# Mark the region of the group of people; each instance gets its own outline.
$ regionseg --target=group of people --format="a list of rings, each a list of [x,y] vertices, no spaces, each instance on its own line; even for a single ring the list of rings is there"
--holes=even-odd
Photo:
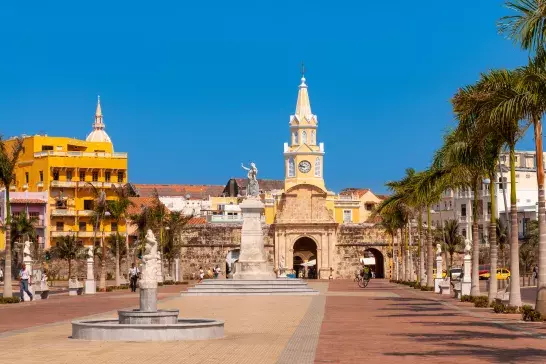
[[[215,268],[209,268],[206,273],[208,277],[212,278],[217,279],[221,273],[221,270],[217,264]],[[205,277],[205,272],[202,266],[200,266],[199,269],[199,279],[198,283],[202,283],[201,282]]]

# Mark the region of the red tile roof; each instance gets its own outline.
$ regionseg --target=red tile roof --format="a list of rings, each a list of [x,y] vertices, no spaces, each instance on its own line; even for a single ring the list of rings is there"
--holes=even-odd
[[[159,196],[171,197],[176,196],[183,196],[190,195],[190,199],[205,199],[211,196],[221,196],[225,186],[217,185],[194,185],[172,184],[134,184],[137,195],[141,197],[149,197],[153,196],[155,189]]]
[[[47,202],[48,201],[37,199],[10,199],[10,203],[13,204],[46,204]]]
[[[384,200],[385,200],[390,196],[388,195],[379,194],[377,195],[376,195],[379,199]]]
[[[207,222],[205,217],[192,217],[188,222],[187,224],[190,225],[203,225]]]
[[[133,204],[128,207],[127,214],[130,215],[138,214],[140,213],[143,206],[146,207],[151,207],[153,204],[153,200],[155,200],[151,197],[129,197],[129,199]]]
[[[341,189],[340,195],[350,195],[355,194],[359,197],[361,197],[366,193],[370,191],[370,189],[364,188],[346,188],[342,190]]]

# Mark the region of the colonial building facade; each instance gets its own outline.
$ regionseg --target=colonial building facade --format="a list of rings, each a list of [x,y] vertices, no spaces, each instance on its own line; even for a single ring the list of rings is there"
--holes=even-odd
[[[383,199],[366,189],[347,189],[338,194],[328,190],[324,180],[324,143],[320,142],[317,116],[312,113],[306,78],[302,77],[299,87],[295,113],[289,119],[290,142],[284,144],[284,187],[275,182],[270,189],[260,186],[262,199],[265,205],[264,224],[265,247],[271,262],[277,271],[286,270],[298,273],[305,272],[317,278],[350,278],[360,266],[363,257],[375,263],[373,267],[378,277],[389,276],[391,267],[389,240],[380,227],[369,218],[373,207]],[[191,277],[201,267],[206,268],[217,265],[227,269],[236,261],[240,242],[240,221],[233,217],[229,219],[196,219],[182,233],[182,249],[181,254],[182,270],[185,277]],[[243,199],[240,192],[244,188],[238,180],[230,180],[213,206],[235,205]]]

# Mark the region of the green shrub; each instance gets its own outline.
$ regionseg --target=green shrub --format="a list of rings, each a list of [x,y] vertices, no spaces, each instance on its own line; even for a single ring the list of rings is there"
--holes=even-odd
[[[522,313],[522,320],[525,321],[530,321],[534,322],[539,321],[543,321],[544,319],[540,313],[532,308],[533,307],[529,305],[525,305],[520,308],[520,312]]]
[[[504,313],[509,314],[514,314],[519,312],[519,307],[515,306],[505,306]]]
[[[461,298],[461,302],[473,302],[473,297],[469,295],[462,295]]]
[[[174,285],[175,283],[175,281],[173,280],[167,280],[163,282],[163,285]]]
[[[488,297],[486,296],[475,296],[477,297],[473,297],[473,300],[475,307],[483,308],[487,308],[489,306]]]
[[[165,284],[162,282],[158,282],[158,286],[162,286]]]
[[[114,287],[110,286],[108,287],[106,287],[106,292],[112,292],[114,289]]]
[[[434,287],[423,286],[422,285],[420,289],[423,291],[434,291]]]
[[[492,308],[495,313],[504,313],[506,308],[506,307],[503,303],[493,302],[491,305]]]
[[[8,304],[19,303],[20,301],[21,300],[17,297],[0,297],[0,304]]]

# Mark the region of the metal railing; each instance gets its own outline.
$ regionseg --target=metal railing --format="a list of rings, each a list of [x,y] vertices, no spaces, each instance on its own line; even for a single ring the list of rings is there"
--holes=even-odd
[[[76,216],[76,210],[72,209],[61,209],[55,208],[57,209],[53,209],[51,213],[53,217],[54,216]]]
[[[81,157],[104,158],[110,158],[123,159],[127,159],[128,155],[127,153],[123,152],[105,153],[107,152],[90,152],[68,151],[43,151],[34,153],[34,158],[41,158],[50,156],[63,157]]]
[[[53,180],[50,184],[51,187],[57,187],[66,188],[77,187],[77,182],[73,181],[64,181]]]

